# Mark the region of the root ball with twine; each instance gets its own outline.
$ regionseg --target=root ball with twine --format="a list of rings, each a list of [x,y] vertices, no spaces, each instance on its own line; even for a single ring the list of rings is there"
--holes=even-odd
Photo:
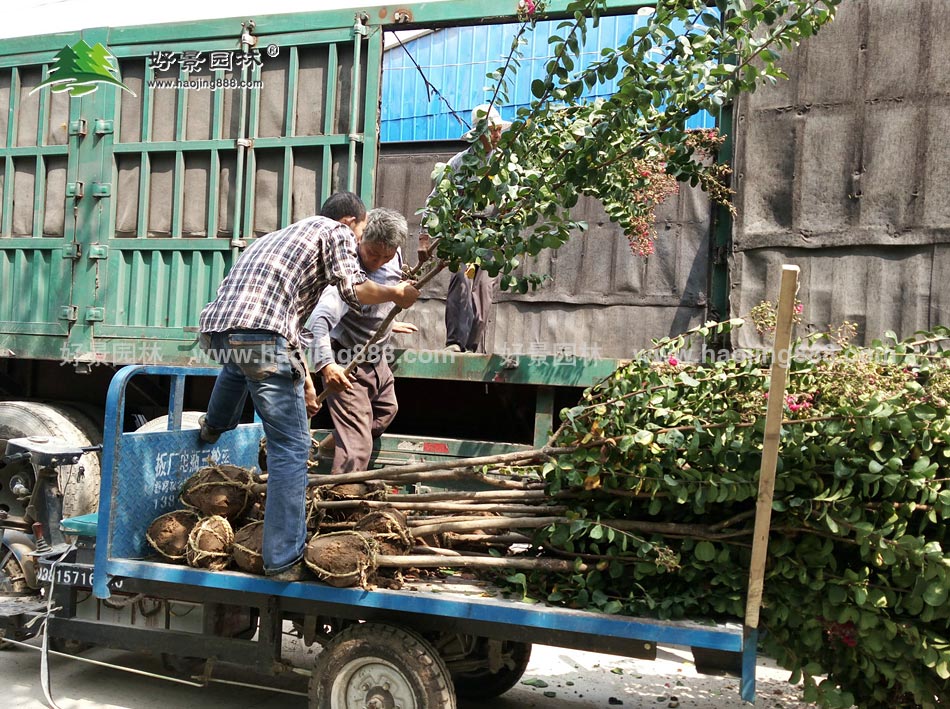
[[[414,545],[413,539],[408,527],[406,515],[396,509],[379,509],[367,513],[356,522],[354,530],[372,537],[378,543],[380,554],[393,555],[408,554]]]
[[[309,543],[304,555],[305,564],[320,580],[332,586],[340,588],[357,586],[366,587],[377,566],[378,545],[376,541],[355,531],[341,531],[314,536]]]
[[[193,567],[219,571],[225,569],[230,562],[234,536],[232,528],[227,519],[221,516],[214,515],[199,520],[192,530],[189,536],[186,557],[188,564]]]
[[[192,530],[199,520],[199,516],[190,510],[176,510],[159,516],[150,525],[146,531],[146,542],[166,560],[174,562],[185,562],[189,536]]]
[[[233,551],[234,564],[240,569],[246,572],[256,574],[263,574],[264,570],[262,552],[264,522],[256,521],[242,527],[234,534]]]
[[[200,469],[185,481],[180,498],[183,504],[206,515],[218,515],[226,518],[231,522],[237,520],[256,500],[253,476],[250,470],[232,465],[212,465]]]

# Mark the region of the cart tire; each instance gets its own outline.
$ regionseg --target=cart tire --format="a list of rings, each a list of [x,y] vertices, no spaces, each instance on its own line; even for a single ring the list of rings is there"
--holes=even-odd
[[[514,641],[504,641],[503,646],[503,653],[510,653],[513,666],[506,666],[494,674],[486,668],[481,670],[465,672],[453,673],[452,677],[457,697],[468,699],[488,699],[500,696],[517,685],[526,670],[530,660],[532,644]]]
[[[7,440],[20,437],[45,436],[62,440],[68,444],[83,447],[102,443],[101,427],[86,414],[69,405],[19,401],[2,401],[0,405],[0,454],[5,450]],[[99,453],[86,453],[79,460],[84,470],[82,478],[74,477],[73,467],[67,467],[60,475],[60,487],[63,493],[63,518],[78,516],[97,511],[101,469]]]
[[[148,421],[137,429],[136,432],[142,433],[146,432],[163,431],[167,430],[169,416],[164,415]],[[201,428],[198,419],[204,412],[190,411],[182,411],[181,428],[183,430]]]
[[[330,641],[319,655],[309,686],[309,709],[362,709],[367,706],[400,707],[404,709],[455,709],[456,705],[451,677],[443,661],[431,644],[418,634],[403,628],[381,623],[359,623],[346,628]]]
[[[7,594],[21,594],[30,590],[22,567],[12,551],[4,547],[0,547],[0,596]],[[26,640],[36,635],[35,631],[16,630],[9,635],[10,639],[20,641]],[[0,629],[0,650],[12,646],[4,641],[7,636],[7,630]]]

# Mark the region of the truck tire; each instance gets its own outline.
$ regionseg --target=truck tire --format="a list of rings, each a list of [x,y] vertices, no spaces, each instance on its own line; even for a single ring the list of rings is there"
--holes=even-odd
[[[488,699],[500,696],[517,685],[526,670],[530,660],[532,644],[513,641],[503,641],[502,653],[510,657],[509,663],[496,672],[491,672],[487,667],[479,670],[453,673],[452,677],[457,697],[468,699]]]
[[[30,591],[24,572],[19,562],[12,552],[5,547],[0,547],[0,596],[7,594],[22,594]],[[18,630],[10,634],[11,640],[23,641],[32,637],[37,633],[34,631]],[[8,636],[6,630],[0,628],[0,649],[10,648],[10,643],[5,643],[4,638]]]
[[[135,430],[141,433],[167,430],[168,420],[168,416],[164,415],[148,421]],[[191,411],[182,411],[181,430],[196,429],[200,427],[198,421],[203,412]]]
[[[431,644],[418,634],[403,628],[383,623],[359,623],[346,628],[330,641],[319,655],[309,686],[309,709],[362,709],[367,706],[398,707],[405,709],[455,709],[456,703],[451,677],[443,661]]]
[[[0,406],[0,452],[6,449],[6,440],[19,437],[40,436],[60,439],[71,445],[82,447],[100,444],[103,440],[100,426],[84,413],[66,404],[19,401],[1,401]],[[79,466],[64,467],[61,471],[59,483],[63,496],[63,518],[78,516],[97,511],[98,505],[101,468],[99,453],[89,452],[80,457]],[[78,474],[80,465],[83,469],[82,476]]]

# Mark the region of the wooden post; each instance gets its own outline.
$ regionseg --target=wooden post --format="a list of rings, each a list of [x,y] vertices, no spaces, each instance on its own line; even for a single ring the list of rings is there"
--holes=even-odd
[[[762,457],[760,471],[746,607],[743,629],[742,672],[740,695],[747,702],[754,701],[758,632],[768,544],[781,425],[785,402],[788,363],[791,355],[790,349],[795,297],[798,287],[799,267],[783,264],[777,313]]]
[[[775,481],[781,426],[785,402],[788,364],[790,357],[791,334],[794,316],[794,302],[798,287],[799,267],[791,265],[783,265],[771,369],[763,448],[760,472],[745,618],[746,631],[757,630],[759,622]]]

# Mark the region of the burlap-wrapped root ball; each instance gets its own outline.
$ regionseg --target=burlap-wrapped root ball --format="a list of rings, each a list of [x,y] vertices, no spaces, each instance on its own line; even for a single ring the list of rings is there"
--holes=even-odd
[[[263,564],[262,553],[264,524],[261,520],[246,525],[239,529],[234,535],[233,549],[232,554],[235,565],[240,569],[246,572],[257,574],[263,574]]]
[[[186,557],[188,564],[193,567],[219,571],[224,569],[230,564],[234,537],[232,527],[226,518],[216,515],[200,519],[192,530],[189,536]]]
[[[306,566],[321,580],[334,587],[366,586],[375,570],[378,547],[375,541],[359,533],[351,531],[343,531],[314,536],[309,543],[304,555]]]
[[[180,500],[187,506],[197,510],[205,515],[216,515],[224,517],[233,522],[240,518],[243,513],[257,501],[257,497],[252,488],[254,481],[250,470],[232,465],[212,465],[200,469],[183,484]]]
[[[402,512],[391,508],[385,508],[372,511],[364,515],[356,522],[354,529],[374,539],[379,547],[379,553],[385,555],[404,555],[409,553],[413,545],[413,539],[409,530],[406,517]]]
[[[385,500],[386,496],[386,489],[381,483],[371,482],[367,483],[348,483],[318,486],[311,502],[314,509],[319,508],[319,502],[326,501]],[[319,518],[329,523],[338,522],[352,522],[365,514],[365,509],[355,506],[346,508],[320,508]]]
[[[174,562],[185,562],[189,536],[194,526],[199,520],[198,515],[189,510],[176,510],[164,514],[158,517],[151,523],[146,532],[146,540],[164,559]]]

